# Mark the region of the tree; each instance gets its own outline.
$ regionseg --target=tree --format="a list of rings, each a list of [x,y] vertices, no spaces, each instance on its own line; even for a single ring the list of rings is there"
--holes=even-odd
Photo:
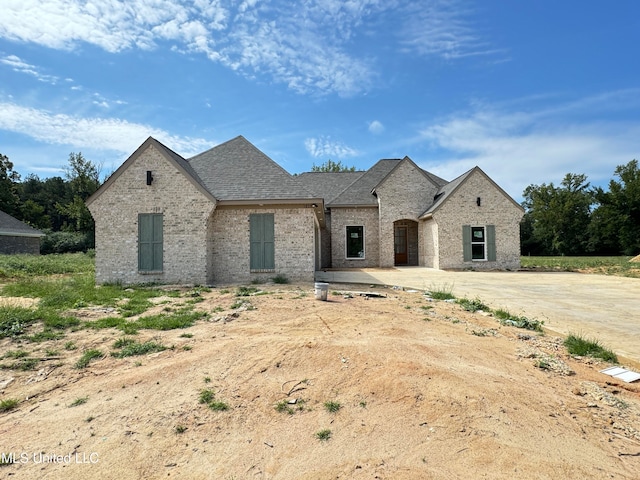
[[[13,170],[13,164],[6,155],[0,154],[0,210],[13,216],[19,216],[19,198],[17,192],[17,184],[20,179],[20,175]]]
[[[539,247],[540,253],[555,255],[577,255],[586,253],[589,246],[588,228],[590,220],[591,206],[593,202],[593,192],[590,188],[586,175],[567,173],[562,181],[560,187],[556,187],[553,183],[538,185],[528,185],[523,194],[525,199],[523,203],[526,213],[527,226],[531,233],[532,239],[523,239],[523,244],[528,240]]]
[[[341,163],[341,161],[335,162],[330,159],[324,163],[318,166],[313,163],[311,171],[314,172],[352,172],[356,171],[354,166],[349,167]]]
[[[608,253],[623,253],[627,255],[637,255],[640,251],[640,171],[637,160],[632,160],[628,164],[618,166],[613,174],[618,177],[619,181],[612,179],[609,184],[609,191],[605,192],[602,188],[596,189],[595,196],[598,206],[594,212],[591,227],[592,242],[595,247]]]
[[[56,209],[62,214],[68,217],[69,221],[67,225],[67,229],[87,233],[93,232],[94,226],[93,219],[84,201],[100,187],[100,169],[89,160],[85,159],[81,153],[73,153],[69,154],[68,165],[65,169],[65,175],[70,187],[72,198],[64,204],[60,202],[56,203]]]

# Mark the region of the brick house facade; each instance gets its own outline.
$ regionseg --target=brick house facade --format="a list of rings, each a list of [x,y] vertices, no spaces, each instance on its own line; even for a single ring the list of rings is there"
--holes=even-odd
[[[152,138],[148,138],[86,202],[96,223],[96,282],[195,284],[247,283],[283,275],[293,281],[313,281],[315,270],[327,268],[391,267],[395,265],[418,265],[438,268],[511,269],[519,268],[519,223],[524,210],[477,167],[449,182],[421,169],[410,158],[381,160],[367,171],[330,173],[312,172],[292,176],[241,136],[187,160]]]

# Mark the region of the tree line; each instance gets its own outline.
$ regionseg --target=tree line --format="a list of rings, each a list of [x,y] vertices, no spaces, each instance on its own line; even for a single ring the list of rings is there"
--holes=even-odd
[[[64,169],[64,177],[58,176],[42,179],[32,173],[23,179],[14,169],[13,164],[6,155],[0,154],[0,210],[42,231],[46,234],[41,243],[41,253],[60,253],[87,250],[95,246],[94,223],[84,201],[100,187],[100,168],[81,154],[72,152]]]
[[[637,159],[623,165],[617,166],[606,190],[600,187],[592,187],[584,174],[567,173],[558,187],[553,184],[529,185],[523,192],[525,213],[521,226],[521,247],[523,255],[638,255],[640,251],[640,172]]]
[[[521,224],[521,249],[523,255],[635,255],[640,254],[640,170],[636,159],[617,167],[607,189],[591,186],[586,175],[567,173],[558,187],[553,184],[529,185],[523,192],[525,214]],[[0,154],[0,209],[26,223],[47,233],[42,243],[41,253],[59,253],[69,251],[82,251],[95,247],[94,223],[84,201],[100,187],[100,168],[81,154],[71,152],[64,170],[64,177],[57,176],[44,179],[32,174],[22,180],[7,156]],[[319,166],[313,165],[312,171],[354,171],[355,167],[348,167],[338,162],[329,161]]]

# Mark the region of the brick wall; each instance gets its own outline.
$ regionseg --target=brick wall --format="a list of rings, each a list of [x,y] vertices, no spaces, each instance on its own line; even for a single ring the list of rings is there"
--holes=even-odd
[[[379,201],[380,239],[380,267],[389,267],[394,265],[394,222],[407,219],[417,221],[419,216],[433,203],[433,199],[437,191],[437,187],[429,180],[423,174],[413,162],[406,160],[401,162],[398,166],[381,185],[376,188]]]
[[[378,208],[374,207],[364,207],[362,208],[332,208],[331,213],[331,263],[333,268],[356,268],[379,267],[379,230]],[[346,259],[346,226],[358,226],[360,225],[364,226],[365,244],[365,259]]]
[[[315,239],[314,235],[315,215],[312,208],[301,205],[282,208],[242,208],[227,206],[220,206],[211,217],[208,228],[207,240],[211,254],[210,263],[211,268],[208,284],[249,283],[254,280],[265,281],[279,274],[284,275],[291,281],[313,282],[315,269]],[[255,213],[274,213],[274,228],[275,272],[250,272],[250,238],[249,215]]]
[[[439,236],[438,262],[437,269],[459,269],[470,268],[478,270],[487,269],[516,269],[520,267],[520,222],[524,212],[509,199],[485,176],[476,170],[458,189],[433,215],[433,219],[437,223]],[[496,262],[476,261],[463,262],[462,225],[480,226],[495,225],[496,237]],[[481,197],[481,206],[477,206],[477,197]]]
[[[0,254],[31,254],[40,255],[40,237],[17,236],[5,235],[0,235]]]
[[[198,190],[190,180],[159,152],[152,145],[139,155],[89,207],[96,224],[96,283],[119,282],[128,284],[152,282],[174,284],[205,284],[207,280],[207,257],[206,242],[207,222],[215,206],[214,202]],[[163,272],[156,274],[143,274],[138,271],[138,213],[163,213]],[[149,187],[146,183],[146,170],[152,171],[153,181]]]

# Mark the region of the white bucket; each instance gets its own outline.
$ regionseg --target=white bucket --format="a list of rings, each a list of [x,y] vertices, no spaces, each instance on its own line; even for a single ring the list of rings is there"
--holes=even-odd
[[[315,285],[315,297],[317,300],[326,301],[327,299],[329,283],[320,282],[316,282]]]

